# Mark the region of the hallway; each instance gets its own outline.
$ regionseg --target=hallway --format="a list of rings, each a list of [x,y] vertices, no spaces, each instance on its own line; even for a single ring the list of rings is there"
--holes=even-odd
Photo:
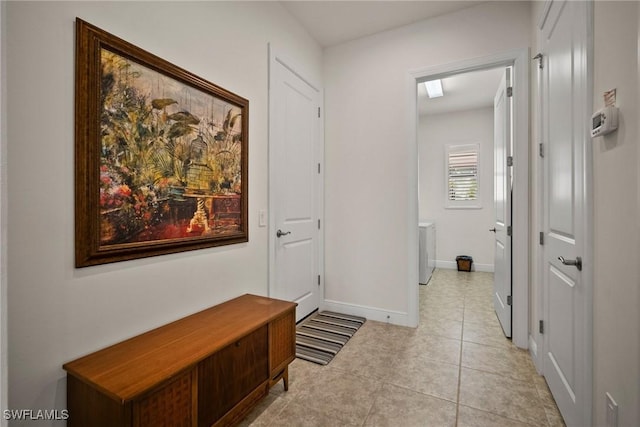
[[[493,274],[489,273],[464,273],[451,270],[436,270],[429,284],[420,288],[420,325],[416,329],[401,327],[373,321],[366,322],[328,366],[322,366],[296,359],[290,366],[290,389],[285,393],[281,383],[275,386],[269,394],[241,425],[261,426],[278,425],[301,426],[509,426],[564,426],[562,419],[543,378],[537,374],[528,352],[518,349],[503,335],[492,307]]]

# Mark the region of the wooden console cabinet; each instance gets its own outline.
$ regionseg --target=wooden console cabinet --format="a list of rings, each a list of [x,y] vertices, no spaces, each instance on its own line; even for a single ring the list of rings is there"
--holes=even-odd
[[[295,359],[295,303],[247,294],[145,333],[63,365],[67,373],[67,404],[69,412],[68,425],[82,427],[118,426],[135,427],[149,426],[194,427],[233,425],[240,421],[262,397],[266,396],[270,387],[282,379],[287,390],[288,386],[288,364]]]

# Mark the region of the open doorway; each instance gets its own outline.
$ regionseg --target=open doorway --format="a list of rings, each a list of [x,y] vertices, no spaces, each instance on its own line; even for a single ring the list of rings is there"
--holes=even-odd
[[[436,227],[436,249],[435,266],[440,268],[456,269],[456,256],[467,255],[473,258],[472,271],[494,272],[493,234],[490,230],[495,219],[494,198],[494,98],[504,71],[503,67],[452,75],[441,79],[444,96],[429,98],[425,83],[418,83],[418,145],[419,165],[418,178],[420,223],[433,223]]]
[[[528,275],[529,227],[528,223],[529,201],[528,174],[529,142],[528,104],[529,66],[528,49],[519,49],[481,58],[476,58],[450,64],[446,64],[413,71],[410,73],[412,86],[411,91],[416,133],[415,137],[416,145],[414,154],[416,158],[415,167],[415,192],[416,196],[415,207],[415,238],[410,237],[410,242],[414,242],[413,248],[418,248],[418,224],[421,219],[432,219],[424,217],[430,213],[420,212],[422,201],[420,186],[425,184],[419,181],[419,170],[423,169],[418,160],[419,155],[418,132],[419,127],[418,92],[419,83],[482,70],[513,67],[512,83],[513,107],[513,199],[513,221],[511,225],[513,248],[513,290],[510,300],[513,310],[512,336],[514,344],[521,348],[528,348]],[[419,290],[413,281],[410,292],[417,302],[409,308],[411,313],[415,307],[415,318],[417,323],[418,312]],[[456,263],[452,260],[441,259],[442,248],[438,248],[436,259]],[[444,154],[440,154],[440,161],[443,169],[445,163]],[[440,226],[436,223],[436,234],[441,234]],[[488,234],[491,226],[481,227]],[[447,188],[438,192],[442,195]]]
[[[420,249],[429,248],[428,256],[434,245],[440,248],[434,264],[443,269],[458,269],[486,273],[481,281],[483,290],[477,289],[478,309],[487,309],[491,326],[496,322],[490,312],[495,311],[499,322],[498,334],[502,331],[505,337],[511,338],[512,311],[510,301],[512,293],[511,280],[511,237],[507,230],[511,223],[511,169],[507,160],[512,151],[511,124],[511,98],[508,90],[511,84],[511,67],[502,66],[451,75],[440,79],[418,83],[418,122]],[[427,233],[427,237],[437,236],[436,242],[423,242],[423,224],[430,224],[429,231],[438,226],[438,233]],[[433,292],[421,292],[421,303],[432,303]],[[419,251],[420,267],[424,264],[425,251]],[[468,277],[462,275],[461,280],[467,281]]]

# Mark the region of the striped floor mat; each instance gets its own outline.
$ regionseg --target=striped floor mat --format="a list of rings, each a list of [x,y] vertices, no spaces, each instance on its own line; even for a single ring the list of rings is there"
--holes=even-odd
[[[314,314],[299,324],[296,329],[296,357],[323,365],[327,365],[338,352],[364,323],[366,319],[362,317],[341,314],[325,311]]]

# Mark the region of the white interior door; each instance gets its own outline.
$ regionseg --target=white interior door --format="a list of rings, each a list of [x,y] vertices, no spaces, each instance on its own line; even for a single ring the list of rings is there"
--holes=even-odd
[[[494,286],[494,306],[496,313],[506,337],[512,337],[512,305],[511,301],[512,289],[512,278],[511,271],[512,261],[511,228],[512,168],[507,161],[511,156],[512,147],[511,138],[511,98],[508,94],[508,89],[511,85],[511,68],[506,68],[504,74],[494,99],[494,186],[495,222],[493,230],[495,235]]]
[[[319,91],[309,84],[272,52],[270,71],[270,209],[271,213],[270,230],[271,249],[270,254],[270,295],[275,298],[297,302],[296,320],[303,318],[319,307],[320,297],[320,280],[319,267],[320,251],[319,227],[320,195],[319,150],[320,144]]]
[[[545,194],[543,198],[545,217],[543,246],[544,340],[543,372],[567,426],[582,426],[591,425],[590,341],[588,337],[590,320],[589,293],[583,278],[581,262],[585,247],[585,144],[591,143],[587,133],[590,99],[587,80],[587,28],[589,23],[587,2],[550,2],[547,16],[541,26],[543,65],[541,82],[542,130],[544,144],[545,180]]]

